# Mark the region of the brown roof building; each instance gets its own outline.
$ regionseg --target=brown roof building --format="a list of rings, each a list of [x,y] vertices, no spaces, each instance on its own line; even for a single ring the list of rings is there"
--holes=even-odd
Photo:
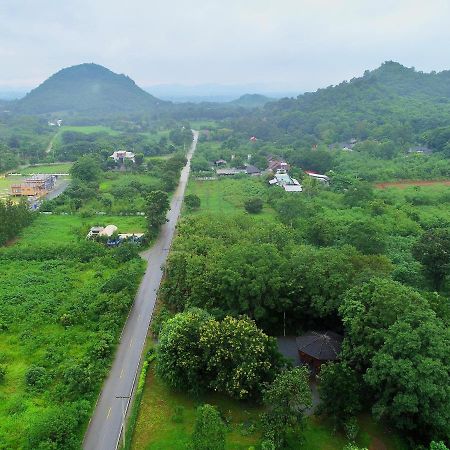
[[[311,331],[301,336],[295,337],[291,336],[278,338],[278,348],[281,354],[292,361],[295,366],[304,364],[308,365],[315,374],[320,371],[320,367],[323,363],[339,359],[339,355],[341,350],[343,338],[342,336],[331,331],[321,332]]]

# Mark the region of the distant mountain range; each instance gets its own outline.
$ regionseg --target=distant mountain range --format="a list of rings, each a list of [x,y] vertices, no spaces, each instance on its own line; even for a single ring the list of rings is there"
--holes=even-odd
[[[31,91],[26,96],[15,102],[12,108],[15,112],[28,114],[59,113],[71,112],[80,113],[116,113],[154,110],[168,103],[158,99],[136,85],[132,79],[125,75],[119,75],[100,65],[89,63],[78,65],[63,69],[53,75],[39,86]]]
[[[246,94],[261,94],[274,99],[279,98],[296,96],[301,92],[285,90],[275,86],[264,84],[236,84],[232,85],[226,84],[211,83],[211,84],[188,85],[174,84],[163,84],[144,87],[146,91],[151,93],[159,98],[172,101],[176,103],[188,102],[197,103],[206,102],[223,103],[233,101]]]

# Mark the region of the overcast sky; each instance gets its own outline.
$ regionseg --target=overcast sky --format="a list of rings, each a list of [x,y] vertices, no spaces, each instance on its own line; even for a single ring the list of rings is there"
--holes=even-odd
[[[395,60],[423,71],[450,69],[450,0],[181,0],[0,0],[0,87],[32,88],[61,68],[84,62],[97,62],[116,72],[127,74],[143,87],[161,83],[198,84],[209,83],[232,84],[263,84],[274,89],[312,90],[361,75],[365,69],[373,69],[386,60]]]

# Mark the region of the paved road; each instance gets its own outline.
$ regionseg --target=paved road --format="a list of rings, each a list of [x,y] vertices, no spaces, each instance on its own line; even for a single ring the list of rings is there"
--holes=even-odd
[[[197,144],[198,133],[194,131],[194,140],[188,155],[188,164],[183,168],[180,178],[180,182],[171,202],[171,209],[168,214],[168,222],[162,226],[158,239],[152,247],[142,255],[148,262],[147,269],[139,289],[132,308],[123,330],[121,340],[109,375],[104,385],[84,439],[83,448],[87,450],[115,450],[121,434],[122,422],[122,400],[116,396],[130,396],[133,390],[142,352],[155,303],[158,290],[162,276],[161,266],[165,263],[172,240],[182,203],[190,169],[190,160]],[[129,400],[124,400],[124,405],[127,409]]]

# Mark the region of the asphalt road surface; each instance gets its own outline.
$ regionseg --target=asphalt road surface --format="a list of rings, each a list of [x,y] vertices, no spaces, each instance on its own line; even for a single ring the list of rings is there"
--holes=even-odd
[[[121,437],[122,427],[122,407],[127,410],[129,403],[129,399],[121,399],[116,397],[130,397],[133,391],[143,349],[156,300],[158,289],[163,275],[161,267],[165,264],[182,204],[190,170],[190,161],[198,140],[198,132],[194,132],[194,140],[191,148],[188,153],[188,163],[182,170],[178,187],[173,196],[171,203],[171,208],[167,216],[168,222],[162,226],[157,240],[151,248],[142,255],[148,261],[148,265],[122,333],[121,338],[109,376],[105,382],[84,438],[83,449],[88,450],[115,450]]]

